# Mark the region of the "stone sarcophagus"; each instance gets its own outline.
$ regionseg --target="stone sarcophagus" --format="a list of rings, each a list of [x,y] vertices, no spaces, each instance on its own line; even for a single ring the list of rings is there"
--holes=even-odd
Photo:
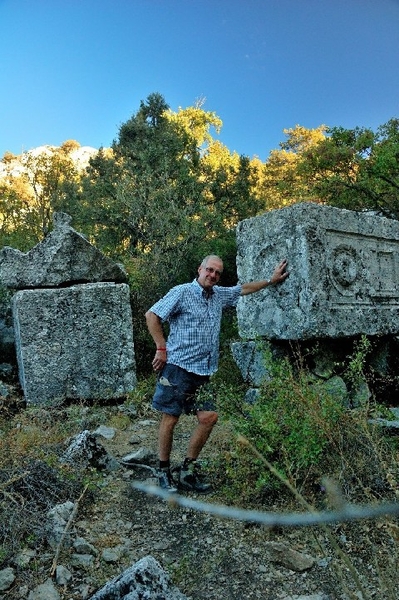
[[[241,297],[237,309],[240,336],[249,340],[259,337],[284,340],[302,340],[314,338],[336,338],[364,334],[371,335],[399,333],[399,222],[367,213],[360,213],[316,204],[304,203],[277,210],[240,222],[237,228],[237,265],[239,280],[243,282],[261,279],[270,279],[274,266],[284,258],[288,260],[289,278],[279,285],[267,288],[259,293]]]
[[[28,404],[54,404],[55,400],[74,399],[105,399],[122,397],[134,388],[136,383],[132,317],[129,299],[129,288],[127,284],[117,284],[110,282],[100,282],[61,288],[18,291],[14,296],[13,309],[16,337],[16,347],[21,387]]]
[[[117,399],[132,391],[136,384],[132,313],[127,275],[123,267],[104,255],[87,241],[85,237],[70,226],[71,216],[56,212],[53,216],[54,228],[43,241],[26,253],[7,247],[0,250],[0,285],[17,290],[12,301],[13,330],[19,379],[27,403],[51,405],[66,399]]]

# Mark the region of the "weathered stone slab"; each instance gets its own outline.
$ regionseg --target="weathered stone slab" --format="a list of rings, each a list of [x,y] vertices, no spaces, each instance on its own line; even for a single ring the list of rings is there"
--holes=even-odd
[[[360,213],[331,207],[305,203],[270,212],[261,216],[242,221],[237,228],[237,263],[239,279],[243,282],[265,278],[269,279],[277,262],[286,257],[289,262],[290,277],[280,285],[268,288],[259,293],[241,297],[237,308],[240,336],[251,339],[262,336],[272,339],[288,339],[335,338],[363,334],[372,335],[399,333],[399,222],[367,213]]]
[[[171,583],[168,573],[162,569],[161,565],[150,555],[144,557],[129,567],[122,573],[109,582],[101,589],[91,596],[89,600],[164,600],[188,600],[187,596],[181,593],[179,589]]]
[[[55,213],[53,217],[54,229],[43,241],[26,253],[10,247],[3,247],[0,251],[0,284],[10,288],[17,289],[52,287],[61,285],[88,282],[112,281],[118,283],[127,282],[127,277],[123,267],[105,256],[87,241],[85,237],[73,229],[69,224],[71,218],[63,213]]]
[[[231,344],[231,349],[234,360],[239,368],[244,381],[256,386],[260,386],[264,380],[268,378],[268,373],[261,348],[258,348],[257,343],[253,341],[248,341],[244,342],[235,342]]]
[[[60,289],[25,290],[15,293],[13,304],[13,313],[20,382],[27,402],[34,404],[51,403],[58,399],[88,399],[121,397],[136,385],[132,318],[128,285],[105,282],[78,285]]]
[[[270,365],[277,360],[287,357],[287,350],[280,344],[262,340],[255,341],[242,341],[232,342],[230,348],[234,359],[241,373],[242,377],[245,382],[257,387],[261,386],[266,381],[270,381],[272,377]]]

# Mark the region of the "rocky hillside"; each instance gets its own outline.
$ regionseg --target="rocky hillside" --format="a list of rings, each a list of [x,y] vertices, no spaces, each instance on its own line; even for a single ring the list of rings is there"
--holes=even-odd
[[[65,153],[72,161],[78,170],[82,170],[87,167],[89,161],[99,150],[88,146],[82,146],[77,142],[71,140],[66,142],[60,147],[48,145],[41,146],[34,148],[19,155],[15,155],[11,153],[5,153],[0,163],[0,180],[8,181],[19,177],[29,170],[29,165],[36,164],[40,159],[52,157],[63,149]]]

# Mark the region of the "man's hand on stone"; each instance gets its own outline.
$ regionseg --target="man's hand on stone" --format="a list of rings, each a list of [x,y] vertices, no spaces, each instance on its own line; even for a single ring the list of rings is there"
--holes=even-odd
[[[270,280],[270,283],[275,284],[280,283],[286,279],[289,275],[289,274],[286,270],[287,264],[287,260],[285,259],[279,263],[276,267]]]

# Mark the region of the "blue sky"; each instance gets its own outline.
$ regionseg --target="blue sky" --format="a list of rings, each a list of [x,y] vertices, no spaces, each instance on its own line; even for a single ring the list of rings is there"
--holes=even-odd
[[[347,127],[366,126],[375,129],[393,117],[399,117],[399,0],[0,0],[0,158],[6,150],[17,154],[43,144],[59,145],[68,138],[93,147],[109,146],[117,136],[119,126],[138,110],[140,102],[154,92],[160,92],[173,110],[192,105],[200,98],[206,98],[203,109],[216,112],[223,122],[220,139],[232,151],[264,159],[286,138],[282,130],[298,124],[311,129],[322,124]]]

